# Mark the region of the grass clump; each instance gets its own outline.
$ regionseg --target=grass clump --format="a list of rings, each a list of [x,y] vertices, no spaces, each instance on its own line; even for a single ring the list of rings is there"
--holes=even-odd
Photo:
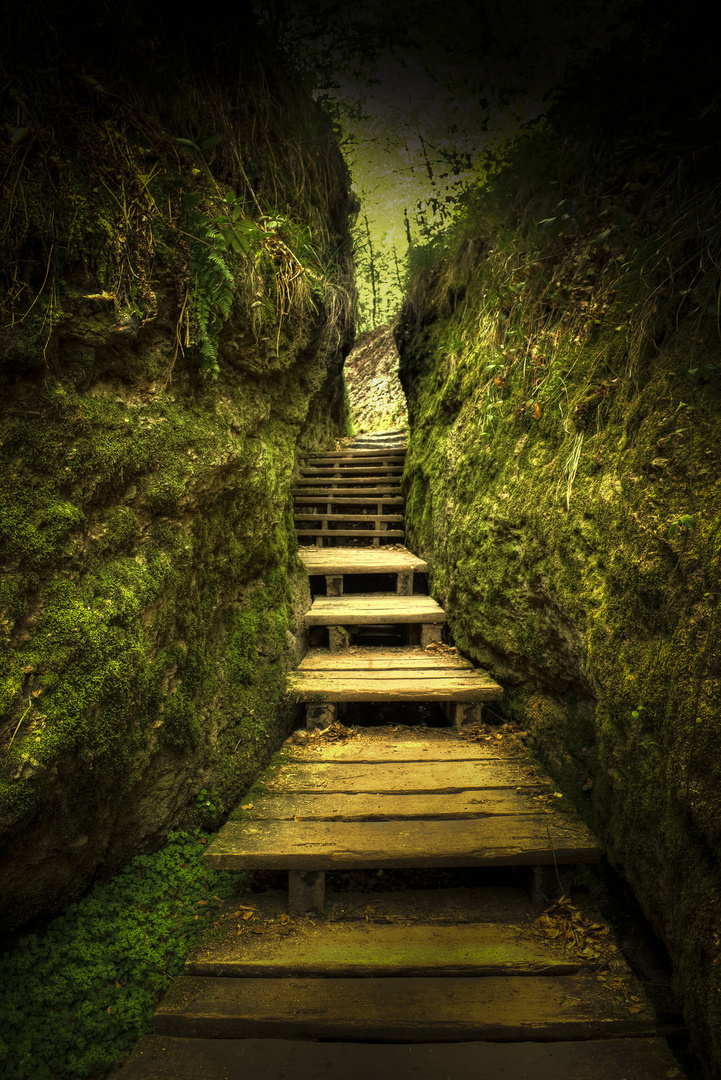
[[[71,1080],[102,1076],[126,1057],[137,1040],[151,1030],[154,1007],[174,977],[180,973],[188,949],[198,930],[210,920],[219,901],[236,891],[238,875],[205,870],[201,859],[211,836],[197,831],[169,833],[167,846],[153,854],[138,855],[114,880],[95,886],[89,894],[50,922],[46,930],[23,937],[15,949],[0,960],[0,1065],[4,1080]]]

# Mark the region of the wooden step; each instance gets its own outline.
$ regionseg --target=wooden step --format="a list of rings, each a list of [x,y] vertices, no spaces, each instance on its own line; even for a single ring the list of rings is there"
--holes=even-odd
[[[373,1044],[280,1039],[191,1039],[152,1034],[142,1038],[118,1074],[118,1080],[272,1080],[283,1077],[299,1080],[463,1080],[659,1080],[670,1077],[682,1080],[684,1075],[663,1038],[619,1038],[568,1042],[518,1043],[478,1042],[431,1044]]]
[[[395,594],[355,594],[338,597],[319,597],[314,600],[311,608],[304,618],[306,626],[320,625],[325,626],[350,626],[386,623],[395,624],[440,624],[445,622],[445,612],[432,598],[424,596],[399,596]],[[381,535],[392,536],[393,532],[389,531]]]
[[[343,653],[334,653],[322,648],[310,649],[296,670],[300,672],[383,671],[413,672],[434,667],[459,671],[475,671],[471,662],[449,648],[436,652],[413,647],[376,648],[352,647]],[[474,744],[461,745],[452,744],[452,752],[472,757],[483,750]],[[378,742],[376,753],[392,755],[399,752],[396,743]],[[357,752],[354,748],[361,743],[366,744],[369,736],[365,732],[363,738],[342,748],[350,753]],[[428,753],[431,745],[424,734],[421,745],[424,753]],[[323,752],[338,753],[341,747],[330,745],[323,748]],[[436,748],[432,747],[432,757],[436,760]],[[392,757],[385,757],[381,760],[392,760]],[[417,756],[411,760],[423,760]],[[317,553],[324,554],[325,548]],[[331,555],[334,549],[327,549]]]
[[[332,538],[339,537],[347,538],[352,537],[363,538],[400,539],[404,538],[405,534],[403,530],[393,530],[389,529],[385,530],[349,529],[296,529],[296,535],[299,537],[328,537]]]
[[[331,653],[327,650],[312,650],[295,671],[288,674],[288,692],[299,701],[420,701],[427,700],[450,701],[483,701],[498,700],[503,694],[502,688],[486,673],[473,667],[469,662],[457,656],[446,657],[443,652],[435,653],[419,649],[410,649],[384,660],[372,655],[353,653]]]
[[[343,522],[356,522],[365,523],[374,522],[378,523],[385,522],[401,523],[405,520],[403,514],[341,514],[337,513],[333,514],[302,513],[296,510],[294,517],[295,521],[306,521],[310,520],[335,524]]]
[[[401,486],[394,476],[325,476],[303,477],[295,480],[292,485],[291,490],[307,487],[320,490],[348,490],[356,494],[363,494],[366,487],[375,485],[374,489],[379,488],[385,492],[397,489]]]
[[[304,548],[299,550],[299,555],[310,575],[381,574],[388,573],[427,572],[428,564],[403,547],[383,548],[352,548],[335,547],[331,548]]]
[[[334,501],[347,505],[371,505],[375,506],[381,503],[385,505],[391,505],[403,504],[404,500],[402,496],[393,495],[391,496],[382,497],[375,498],[371,496],[350,496]],[[326,503],[329,500],[324,496],[312,496],[305,495],[301,496],[296,496],[294,500],[294,504],[309,504],[318,505]]]
[[[380,794],[464,793],[494,789],[535,787],[546,790],[549,782],[540,778],[538,772],[525,762],[521,755],[512,756],[499,749],[496,757],[490,756],[483,760],[418,760],[409,768],[409,762],[401,760],[369,762],[334,760],[305,760],[283,755],[282,764],[268,769],[263,776],[263,785],[268,793],[314,793],[337,794],[369,793]]]
[[[305,476],[330,477],[334,478],[343,477],[367,477],[383,479],[393,476],[401,476],[403,472],[403,465],[349,465],[324,467],[320,465],[316,466],[305,466],[300,469],[301,475]]]
[[[510,735],[485,736],[482,741],[471,741],[447,730],[400,727],[390,735],[386,728],[359,728],[350,740],[333,742],[311,739],[298,745],[294,736],[283,746],[282,755],[285,770],[291,763],[323,762],[327,765],[340,762],[358,764],[452,762],[482,762],[490,760],[502,760],[521,764],[529,775],[536,776],[537,772],[527,761]],[[324,649],[311,650],[303,662],[313,666],[319,653],[318,663],[337,663],[340,668],[358,655],[383,669],[384,664],[402,663],[412,665],[417,659],[424,663],[428,654],[418,648],[365,648],[353,647],[345,653],[333,654]],[[459,656],[449,655],[445,661],[467,666],[471,663]],[[544,784],[551,781],[544,777]]]
[[[406,455],[405,447],[391,448],[380,448],[361,449],[350,452],[348,450],[330,451],[301,455],[300,460],[305,463],[313,463],[328,460],[334,463],[339,462],[357,461],[362,462],[366,460],[374,461],[383,458],[396,458],[400,460],[404,459]]]
[[[454,820],[328,821],[297,821],[267,820],[226,823],[207,851],[204,860],[208,868],[228,870],[269,869],[300,871],[437,867],[573,865],[600,861],[603,852],[584,826],[541,814]]]
[[[471,1040],[544,1041],[654,1035],[656,1026],[649,1010],[631,1014],[624,993],[615,993],[587,973],[566,976],[510,977],[294,979],[179,976],[155,1012],[154,1033],[171,1037],[222,1038],[312,1038],[370,1041],[438,1042]],[[628,986],[641,998],[640,985],[629,979]]]
[[[460,673],[449,670],[440,671],[401,673],[391,671],[382,673],[370,672],[351,674],[347,672],[333,673],[311,672],[304,675],[290,673],[288,680],[288,692],[297,702],[381,702],[404,701],[473,702],[493,701],[501,697],[502,689],[491,679],[476,672]]]
[[[306,919],[289,924],[260,926],[266,933],[256,934],[238,922],[243,938],[239,941],[235,922],[224,926],[225,936],[210,936],[191,952],[185,964],[185,973],[196,976],[297,978],[420,977],[560,975],[576,974],[587,966],[581,960],[538,939],[513,923],[469,923],[457,926],[428,923],[316,923]]]
[[[530,815],[537,817],[545,802],[534,802],[527,790],[519,792],[514,789],[502,789],[444,794],[427,793],[407,795],[365,793],[337,795],[320,793],[314,794],[252,796],[231,815],[231,820],[272,820],[381,821],[413,819],[459,820],[489,816]]]
[[[399,486],[380,486],[369,488],[345,488],[341,486],[337,487],[319,488],[315,482],[308,481],[309,487],[303,488],[292,487],[291,492],[296,496],[312,496],[316,498],[320,497],[318,501],[347,501],[346,497],[354,498],[359,495],[367,498],[374,497],[372,501],[379,501],[378,496],[393,496],[402,499]]]

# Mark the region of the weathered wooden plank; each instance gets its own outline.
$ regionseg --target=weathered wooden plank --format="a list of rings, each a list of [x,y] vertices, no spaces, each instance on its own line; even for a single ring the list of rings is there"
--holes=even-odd
[[[426,792],[447,793],[524,786],[524,782],[538,782],[536,772],[516,756],[475,761],[418,761],[411,768],[403,761],[381,762],[374,764],[322,761],[288,761],[274,774],[266,774],[262,781],[270,793],[309,793],[323,791],[327,793],[419,793]]]
[[[480,685],[490,688],[500,689],[496,683],[485,673],[470,666],[417,666],[399,669],[391,666],[379,667],[370,660],[368,668],[352,667],[346,670],[298,669],[289,675],[296,687],[306,687],[310,690],[314,685],[325,684],[332,686],[353,681],[370,687],[377,680],[386,683],[394,682],[412,687],[416,683],[424,683],[430,680],[449,680],[456,684],[460,682],[464,685]]]
[[[339,609],[352,608],[378,608],[382,609],[392,605],[401,610],[425,609],[432,610],[439,610],[439,605],[431,597],[423,595],[415,595],[405,598],[398,598],[395,593],[361,593],[353,594],[339,598],[332,598],[318,597],[314,603],[320,608],[335,608]]]
[[[466,670],[475,671],[471,662],[462,656],[442,653],[435,655],[415,647],[399,648],[389,656],[387,650],[363,648],[353,647],[345,654],[340,656],[325,649],[313,649],[307,654],[296,670],[300,672],[321,671],[335,672],[346,671],[357,673],[364,671],[394,671],[410,673],[417,671],[450,670]]]
[[[530,793],[519,792],[514,789],[448,794],[434,794],[382,795],[365,793],[336,795],[322,794],[252,796],[237,812],[240,820],[302,820],[351,821],[416,819],[459,820],[494,815],[539,815],[539,806]]]
[[[185,964],[185,974],[201,976],[296,978],[310,977],[348,978],[367,976],[381,977],[539,975],[568,975],[583,970],[584,964],[523,933],[521,926],[504,923],[477,923],[454,926],[430,923],[412,924],[355,923],[297,924],[283,935],[244,935],[242,940],[211,940],[192,951]]]
[[[342,502],[346,501],[346,496],[354,496],[359,495],[376,497],[390,495],[400,497],[400,486],[378,486],[370,488],[354,488],[334,487],[320,488],[316,483],[307,488],[300,488],[292,487],[291,492],[296,496],[319,496],[321,501],[331,501]]]
[[[445,612],[432,598],[424,596],[402,596],[381,593],[346,595],[342,597],[317,597],[310,610],[305,616],[305,625],[356,625],[378,623],[445,623]]]
[[[352,522],[404,522],[404,514],[379,514],[375,513],[359,514],[336,513],[332,514],[322,513],[304,513],[296,511],[294,515],[294,521],[324,521],[329,523]]]
[[[450,1078],[486,1080],[655,1080],[672,1076],[685,1080],[664,1038],[618,1038],[597,1040],[511,1043],[483,1042],[388,1044],[297,1041],[286,1039],[185,1039],[152,1034],[142,1038],[118,1074],[118,1080],[246,1080],[257,1078],[291,1077],[295,1080],[407,1080],[446,1080]]]
[[[312,549],[302,550],[299,554],[309,574],[391,573],[406,572],[425,572],[428,568],[428,564],[403,548],[368,548],[364,549],[335,547],[328,549]]]
[[[330,460],[334,462],[374,460],[379,458],[392,457],[406,457],[406,447],[394,447],[392,448],[373,448],[366,450],[356,450],[350,453],[348,450],[319,452],[301,455],[299,460],[310,462],[325,460]]]
[[[156,1012],[154,1026],[157,1034],[203,1037],[302,1037],[355,1040],[452,1041],[465,1039],[553,1041],[559,1039],[652,1035],[656,1029],[649,1010],[631,1015],[622,995],[617,999],[591,975],[583,973],[568,976],[460,978],[257,979],[181,976],[175,981]]]
[[[459,739],[452,733],[441,730],[430,737],[418,734],[407,728],[402,736],[378,738],[368,734],[368,729],[346,742],[323,742],[307,745],[287,744],[285,753],[289,755],[289,759],[301,762],[322,761],[327,763],[342,762],[365,764],[390,762],[395,763],[417,763],[461,761],[482,761],[492,759],[524,761],[502,738],[491,738],[487,741],[473,742]]]
[[[602,849],[583,825],[554,815],[488,817],[470,820],[404,820],[357,822],[329,821],[284,821],[227,822],[207,851],[204,860],[207,866],[217,869],[237,870],[254,868],[299,870],[508,865],[547,865],[556,862],[560,865],[601,861]]]
[[[503,693],[502,688],[493,681],[473,671],[466,673],[416,672],[409,679],[408,672],[335,673],[334,678],[321,672],[310,672],[306,674],[289,673],[286,692],[297,701],[371,702],[396,701],[439,701],[478,702],[499,700]]]
[[[403,472],[403,464],[385,465],[381,464],[365,465],[342,465],[341,464],[326,467],[319,465],[301,467],[300,472],[302,476],[335,477],[339,476],[376,477],[401,476]]]
[[[296,533],[297,537],[310,536],[339,537],[403,538],[405,534],[402,530],[385,530],[381,531],[377,530],[349,529],[296,529]]]
[[[341,658],[327,649],[319,648],[311,649],[305,654],[298,667],[298,671],[352,671],[384,671],[386,663],[392,669],[415,671],[420,667],[461,667],[478,671],[461,653],[446,649],[426,651],[417,645],[401,645],[378,648],[354,644]]]
[[[321,476],[309,477],[301,477],[293,482],[293,488],[300,488],[307,487],[320,490],[345,490],[353,491],[358,494],[362,494],[364,487],[373,486],[374,484],[385,492],[398,491],[400,487],[399,478],[378,476],[372,477],[356,477],[343,475],[326,477]]]
[[[375,505],[379,502],[386,504],[401,504],[405,501],[402,496],[394,495],[384,497],[376,498],[365,496],[345,497],[341,500],[335,500],[341,502],[345,505],[362,505],[371,504]],[[312,496],[304,495],[302,496],[296,496],[294,500],[295,504],[310,504],[317,505],[327,501],[325,496]]]

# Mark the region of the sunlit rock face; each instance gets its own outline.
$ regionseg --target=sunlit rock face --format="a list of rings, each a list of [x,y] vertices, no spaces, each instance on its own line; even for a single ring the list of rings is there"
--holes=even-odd
[[[353,348],[347,359],[344,370],[348,391],[349,404],[354,427],[358,434],[407,427],[407,407],[398,372],[399,358],[393,334],[394,326],[378,327],[358,335]]]
[[[295,718],[285,694],[284,672],[303,655],[301,617],[308,605],[307,579],[297,558],[289,485],[298,446],[327,447],[348,429],[341,367],[351,342],[353,295],[347,176],[329,125],[258,40],[246,10],[238,5],[235,39],[245,42],[240,85],[237,54],[224,42],[191,42],[180,23],[164,40],[162,65],[158,40],[137,33],[140,5],[129,5],[112,33],[120,51],[116,69],[90,52],[77,56],[83,79],[23,67],[22,53],[13,57],[16,85],[31,115],[53,138],[39,142],[32,125],[3,149],[5,245],[0,254],[5,296],[0,341],[2,436],[2,566],[0,762],[0,910],[6,927],[79,895],[98,872],[111,873],[139,849],[161,843],[169,828],[197,823],[198,793],[206,790],[219,821],[266,762]],[[154,42],[152,63],[137,55]],[[123,40],[134,55],[123,65]]]
[[[432,595],[445,607],[455,644],[506,687],[500,714],[519,720],[531,746],[607,845],[609,857],[633,885],[641,904],[671,953],[686,1017],[716,1068],[721,1060],[721,998],[718,927],[721,923],[721,796],[719,792],[721,635],[718,624],[721,390],[716,302],[719,233],[706,230],[712,203],[703,169],[694,174],[662,154],[637,166],[634,180],[588,175],[583,160],[548,134],[529,141],[487,192],[468,204],[464,222],[447,239],[448,254],[415,280],[396,335],[412,427],[405,476],[408,546],[430,562]]]

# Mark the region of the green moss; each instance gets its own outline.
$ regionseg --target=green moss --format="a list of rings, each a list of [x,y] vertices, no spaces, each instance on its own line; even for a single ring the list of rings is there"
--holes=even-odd
[[[559,151],[559,170],[523,187],[516,162],[495,188],[468,202],[467,216],[448,237],[432,274],[418,279],[399,331],[402,379],[408,395],[412,434],[405,478],[408,546],[430,561],[432,592],[446,608],[455,643],[507,687],[500,711],[523,725],[536,755],[606,843],[610,859],[632,882],[641,904],[671,952],[687,1019],[719,1071],[717,977],[721,811],[716,775],[721,748],[713,673],[720,661],[717,622],[720,384],[718,344],[700,308],[680,307],[678,276],[687,272],[673,243],[687,190],[667,194],[667,219],[649,221],[633,235],[614,228],[599,242],[601,205],[554,144],[552,134],[541,160]],[[533,225],[549,197],[583,197],[586,226],[570,225],[546,236]],[[703,194],[686,239],[711,278],[719,240],[703,229]],[[655,199],[652,184],[639,199]]]

